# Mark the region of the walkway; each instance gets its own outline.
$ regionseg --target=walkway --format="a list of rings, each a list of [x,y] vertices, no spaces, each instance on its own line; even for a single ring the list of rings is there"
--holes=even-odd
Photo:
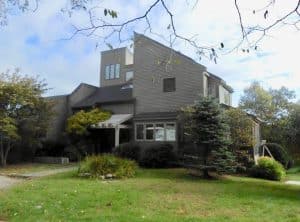
[[[48,170],[37,172],[21,174],[13,174],[5,176],[1,175],[3,176],[0,175],[0,189],[8,188],[12,186],[17,183],[21,182],[25,179],[30,179],[42,177],[52,175],[59,173],[68,172],[76,169],[78,167],[67,167],[65,168]]]
[[[300,181],[286,181],[285,184],[298,185],[300,186]]]

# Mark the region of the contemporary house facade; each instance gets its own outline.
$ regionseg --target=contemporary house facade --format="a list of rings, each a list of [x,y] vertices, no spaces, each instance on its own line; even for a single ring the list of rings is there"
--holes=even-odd
[[[121,143],[132,141],[139,143],[145,147],[155,143],[170,143],[177,147],[184,141],[183,130],[177,116],[181,108],[192,104],[201,96],[211,96],[217,98],[221,104],[231,106],[231,97],[233,90],[224,80],[208,71],[206,67],[196,62],[190,58],[166,46],[143,35],[135,33],[133,52],[126,48],[119,48],[101,52],[100,81],[99,87],[81,83],[70,95],[51,97],[56,103],[55,109],[57,113],[48,132],[48,138],[56,140],[64,129],[67,117],[78,110],[98,107],[112,112],[112,117],[107,121],[91,126],[91,130],[98,141],[95,152],[105,152]],[[259,131],[253,134],[259,136]]]

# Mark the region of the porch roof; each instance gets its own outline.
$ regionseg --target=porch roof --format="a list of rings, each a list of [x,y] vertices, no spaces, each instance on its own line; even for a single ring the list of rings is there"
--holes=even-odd
[[[103,122],[99,122],[98,124],[95,124],[90,127],[99,129],[103,128],[117,128],[115,127],[124,128],[127,126],[121,124],[133,118],[133,114],[114,114],[112,115],[111,115],[110,119],[107,120]]]

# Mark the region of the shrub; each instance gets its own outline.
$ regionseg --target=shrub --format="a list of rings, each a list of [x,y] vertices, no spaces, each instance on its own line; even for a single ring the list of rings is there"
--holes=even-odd
[[[250,172],[251,172],[251,175],[258,178],[262,178],[271,180],[275,180],[279,181],[285,177],[286,173],[284,167],[279,162],[272,158],[268,157],[262,157],[258,159],[258,164],[253,167]]]
[[[124,158],[125,158],[137,161],[139,160],[140,152],[140,148],[137,144],[133,143],[123,143],[125,144],[121,144],[113,149],[113,153],[117,156]]]
[[[286,169],[289,169],[291,167],[292,163],[292,161],[289,155],[285,149],[280,145],[276,143],[266,143],[265,145],[267,146],[275,160],[276,160],[282,164]]]
[[[144,151],[140,160],[140,165],[145,167],[154,168],[162,168],[171,166],[176,160],[176,156],[173,150],[173,146],[170,144],[156,144],[152,146],[144,150]]]
[[[87,156],[80,164],[79,171],[78,169],[78,174],[81,176],[88,176],[96,178],[127,178],[132,177],[136,174],[137,165],[134,161],[120,158],[112,155],[110,154],[106,154],[102,155],[92,156]]]

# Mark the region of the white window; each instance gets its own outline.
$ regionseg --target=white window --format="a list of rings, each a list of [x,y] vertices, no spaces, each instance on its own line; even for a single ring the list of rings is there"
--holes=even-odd
[[[153,140],[154,136],[154,125],[152,124],[146,124],[146,140]]]
[[[164,139],[164,124],[156,124],[155,127],[155,141],[164,141],[165,137]]]
[[[114,71],[115,66],[114,65],[110,65],[110,79],[114,79],[115,77],[115,69]]]
[[[110,77],[110,66],[108,65],[109,66],[105,66],[105,79],[107,79],[107,81]]]
[[[167,123],[165,128],[166,134],[166,141],[175,141],[176,139],[176,135],[175,131],[176,133],[175,124],[173,123]]]
[[[126,73],[125,80],[128,81],[132,79],[133,79],[133,75],[134,75],[133,71],[129,71],[127,72]]]
[[[144,125],[142,124],[137,124],[136,127],[136,140],[144,140]]]
[[[120,64],[116,64],[115,67],[115,78],[119,78],[120,76]]]
[[[176,124],[174,123],[137,123],[135,127],[136,136],[136,140],[157,141],[176,141]]]

